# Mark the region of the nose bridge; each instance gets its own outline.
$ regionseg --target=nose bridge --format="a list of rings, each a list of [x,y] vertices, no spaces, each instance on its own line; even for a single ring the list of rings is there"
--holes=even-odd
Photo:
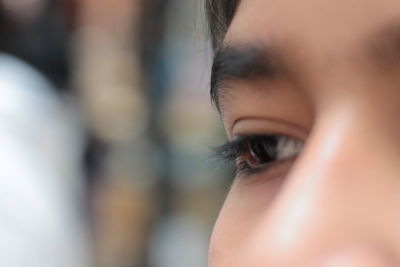
[[[373,239],[371,229],[380,224],[379,218],[370,217],[371,211],[381,208],[379,201],[388,188],[382,185],[382,177],[377,177],[377,173],[383,176],[390,175],[385,167],[376,159],[382,151],[373,151],[374,146],[382,136],[374,133],[367,134],[363,133],[364,127],[347,114],[330,118],[324,118],[316,126],[301,156],[286,179],[276,200],[260,225],[256,235],[253,248],[262,247],[266,256],[271,262],[270,266],[311,266],[303,264],[296,265],[296,261],[302,259],[310,259],[321,256],[328,251],[338,249],[342,246],[357,242],[366,242],[369,238]],[[292,265],[288,263],[293,261]]]
[[[374,140],[364,140],[366,137],[358,133],[362,130],[362,125],[357,125],[351,117],[343,115],[332,118],[321,119],[322,123],[316,125],[315,130],[310,138],[303,155],[299,158],[299,162],[288,176],[276,205],[276,213],[278,217],[282,216],[285,222],[299,221],[297,226],[306,225],[325,224],[332,225],[332,221],[340,222],[343,218],[344,213],[357,208],[352,206],[358,205],[357,196],[370,190],[369,185],[373,180],[368,177],[375,167],[371,155],[366,147]]]

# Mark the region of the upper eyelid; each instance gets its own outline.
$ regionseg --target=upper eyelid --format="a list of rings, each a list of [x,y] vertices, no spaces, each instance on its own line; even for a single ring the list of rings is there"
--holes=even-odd
[[[300,140],[305,141],[310,134],[311,129],[306,128],[287,120],[279,119],[268,117],[259,117],[255,116],[253,117],[243,117],[236,120],[232,122],[231,126],[228,126],[228,136],[232,139],[238,136],[255,135],[281,135],[291,137]]]
[[[260,136],[273,136],[286,137],[299,141],[304,142],[306,141],[296,136],[288,134],[282,134],[278,132],[274,133],[266,133],[268,134],[255,132],[254,133],[248,134],[249,133],[243,134],[235,134],[232,139],[232,141],[236,139],[237,138],[243,137],[250,138]]]
[[[260,137],[274,136],[283,137],[288,137],[297,140],[297,138],[285,135],[277,134],[247,134],[238,136],[215,148],[214,149],[214,154],[213,158],[214,158],[223,163],[228,163],[236,160],[238,156],[243,156],[244,152],[245,153],[249,151],[243,151],[242,146],[248,142],[253,138]]]

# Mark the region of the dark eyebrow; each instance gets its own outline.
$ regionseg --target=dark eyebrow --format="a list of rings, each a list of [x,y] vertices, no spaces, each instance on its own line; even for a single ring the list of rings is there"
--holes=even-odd
[[[284,64],[277,50],[269,47],[263,47],[259,45],[244,44],[242,45],[223,45],[217,50],[215,55],[211,73],[211,88],[210,92],[212,101],[220,112],[219,96],[221,87],[226,87],[227,82],[235,80],[252,80],[261,78],[274,79],[281,76],[284,72]]]

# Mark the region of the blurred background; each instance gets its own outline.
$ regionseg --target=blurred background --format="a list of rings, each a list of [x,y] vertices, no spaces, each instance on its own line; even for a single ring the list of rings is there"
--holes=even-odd
[[[216,112],[211,106],[208,93],[209,72],[212,54],[205,26],[203,0],[0,0],[0,165],[0,266],[81,267],[201,267],[206,266],[208,242],[212,227],[226,193],[229,175],[212,163],[210,148],[224,141],[224,134]]]

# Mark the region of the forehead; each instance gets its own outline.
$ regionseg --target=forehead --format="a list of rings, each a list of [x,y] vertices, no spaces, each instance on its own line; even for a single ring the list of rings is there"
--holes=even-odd
[[[219,93],[222,110],[227,129],[231,129],[232,125],[243,117],[261,116],[260,110],[252,107],[264,107],[265,114],[279,113],[287,103],[295,103],[291,97],[288,101],[288,92],[297,92],[306,98],[312,109],[319,110],[325,105],[329,106],[338,99],[343,99],[347,103],[359,102],[363,99],[373,100],[382,95],[391,95],[390,99],[399,99],[398,83],[400,79],[400,1],[394,0],[242,0],[225,37],[223,47],[250,47],[254,44],[264,52],[250,58],[257,63],[259,60],[273,62],[277,57],[285,68],[285,75],[280,76],[285,83],[276,83],[268,78],[254,84],[254,75],[240,75],[246,67],[256,65],[251,62],[235,60],[242,57],[244,53],[236,53],[234,57],[218,63],[213,72],[214,80],[223,80],[211,90]],[[384,90],[374,90],[377,88],[387,88]],[[270,96],[271,92],[280,96]],[[272,106],[277,108],[271,113]]]
[[[239,6],[235,17],[226,35],[226,42],[243,42],[262,41],[266,42],[277,41],[302,45],[318,52],[319,48],[332,52],[354,46],[361,40],[368,37],[372,33],[389,24],[393,24],[400,21],[400,1],[396,0],[307,0],[300,1],[295,0],[242,0]]]

